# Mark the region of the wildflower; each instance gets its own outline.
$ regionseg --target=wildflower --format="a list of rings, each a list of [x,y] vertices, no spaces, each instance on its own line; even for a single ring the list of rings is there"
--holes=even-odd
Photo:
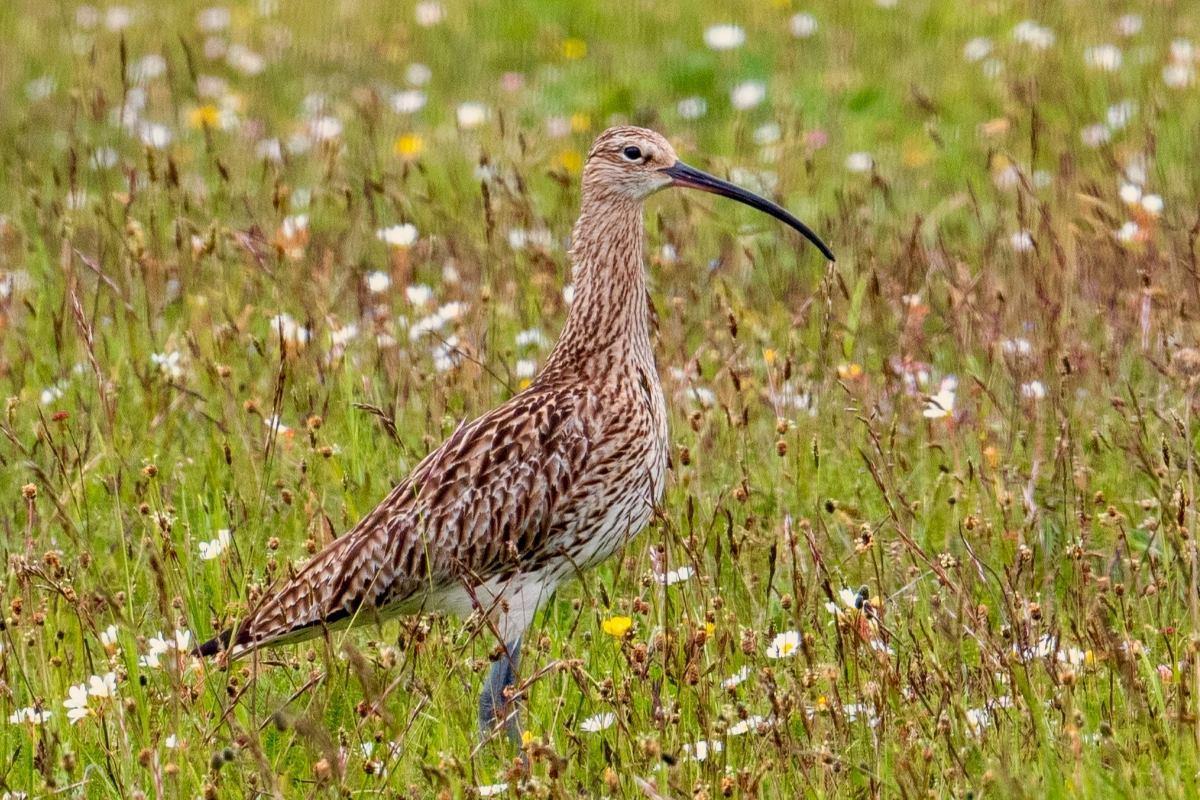
[[[69,697],[62,703],[67,710],[68,719],[72,725],[90,714],[88,706],[88,689],[87,684],[79,684],[69,687]]]
[[[601,623],[601,627],[604,633],[616,639],[621,639],[628,633],[632,626],[632,619],[627,616],[615,616],[605,620]]]
[[[168,749],[176,749],[180,746],[180,742],[175,734],[169,734],[164,741],[164,746]]]
[[[930,419],[938,419],[952,416],[956,397],[955,391],[957,384],[957,380],[951,376],[942,380],[938,393],[928,398],[923,412],[923,416]]]
[[[476,786],[476,790],[480,797],[491,797],[500,795],[508,791],[508,783],[502,782],[500,783]]]
[[[417,240],[418,232],[415,226],[408,223],[404,223],[376,230],[376,238],[392,247],[401,248],[411,247]]]
[[[151,361],[159,370],[162,376],[174,380],[178,380],[182,378],[184,374],[184,370],[181,363],[182,355],[178,350],[165,353],[157,353],[151,354]]]
[[[391,278],[386,272],[378,271],[373,271],[366,276],[365,281],[367,288],[371,293],[378,294],[387,291],[391,284]]]
[[[686,393],[687,398],[704,408],[710,408],[714,406],[716,401],[716,396],[714,391],[706,387],[698,386],[692,386],[687,388]]]
[[[115,624],[110,624],[107,628],[100,632],[99,637],[102,646],[109,652],[113,651],[117,646],[118,629]]]
[[[426,104],[426,96],[424,92],[414,89],[399,91],[391,97],[391,105],[394,111],[399,114],[412,114],[422,109]],[[406,137],[401,136],[397,141],[395,149],[399,150],[399,142]],[[420,137],[415,137],[418,141]]]
[[[699,118],[705,115],[707,108],[707,102],[703,97],[695,96],[681,99],[677,105],[677,112],[681,118],[690,120]]]
[[[575,294],[575,287],[573,283],[564,284],[562,291],[563,302],[570,306],[573,302]]]
[[[138,137],[146,147],[159,150],[167,148],[173,140],[173,132],[164,124],[144,122],[138,128]]]
[[[728,689],[734,688],[748,679],[751,673],[751,669],[748,665],[744,665],[736,672],[722,681],[722,687]]]
[[[818,29],[818,23],[815,17],[807,13],[797,13],[790,18],[789,25],[792,35],[797,38],[808,38],[814,35]]]
[[[415,284],[406,287],[405,292],[406,298],[411,305],[418,306],[423,306],[428,304],[433,298],[433,290],[428,286],[424,284]]]
[[[1085,127],[1081,130],[1080,135],[1082,141],[1086,146],[1095,148],[1109,141],[1111,137],[1111,132],[1109,128],[1101,124],[1097,123]]]
[[[94,675],[90,676],[88,684],[88,694],[95,697],[106,698],[115,696],[116,690],[116,676],[114,672],[108,672],[103,675]]]
[[[8,722],[13,725],[17,725],[27,723],[33,725],[41,725],[48,721],[52,716],[52,711],[31,707],[28,707],[15,710],[8,718]]]
[[[393,150],[396,155],[404,159],[409,160],[415,159],[423,151],[424,145],[422,137],[418,135],[409,133],[400,136],[394,141]]]
[[[203,541],[199,543],[199,555],[202,560],[213,560],[219,557],[227,550],[231,543],[231,536],[228,528],[219,530],[216,538],[209,541]]]
[[[188,123],[190,127],[197,129],[209,129],[217,127],[220,120],[220,111],[214,104],[205,104],[192,108],[188,113]]]
[[[977,37],[970,40],[964,45],[963,52],[964,59],[970,62],[976,62],[981,61],[988,56],[992,52],[993,46],[991,40],[985,37]]]
[[[1143,19],[1139,14],[1133,13],[1129,13],[1123,15],[1117,19],[1114,25],[1115,31],[1119,34],[1126,37],[1131,37],[1136,35],[1142,30],[1143,24]]]
[[[739,26],[731,24],[712,25],[704,31],[704,42],[710,49],[721,51],[735,49],[743,45],[746,38],[745,30]]]
[[[731,93],[731,103],[735,109],[744,111],[756,107],[766,99],[766,86],[760,81],[746,81],[735,86]]]
[[[569,60],[580,60],[587,56],[588,49],[586,40],[575,37],[569,37],[562,42],[561,47],[561,52],[564,59]]]
[[[515,341],[518,348],[544,348],[550,343],[545,334],[539,329],[533,328],[520,331],[517,335]]]
[[[792,630],[778,634],[773,640],[766,650],[766,657],[774,659],[793,657],[796,653],[801,643],[801,636],[798,631]]]
[[[1106,117],[1108,128],[1114,132],[1125,128],[1137,113],[1138,109],[1137,103],[1131,100],[1124,100],[1109,107],[1106,113]]]
[[[726,732],[730,736],[738,736],[743,735],[752,731],[757,731],[761,726],[769,721],[767,718],[760,715],[753,715],[730,726]]]
[[[1141,203],[1143,210],[1148,214],[1155,217],[1160,216],[1164,208],[1164,202],[1161,196],[1154,194],[1147,194],[1142,198]]]
[[[1046,50],[1055,43],[1055,33],[1047,27],[1041,25],[1032,20],[1024,20],[1013,28],[1012,35],[1015,40],[1026,45],[1035,50]]]
[[[1027,339],[1023,338],[1003,339],[1000,344],[1001,350],[1004,354],[1023,358],[1031,355],[1033,350],[1031,342]]]
[[[166,72],[167,66],[166,60],[160,54],[149,54],[134,62],[129,67],[129,76],[132,83],[139,84],[148,82],[160,77]]]
[[[677,569],[655,575],[655,579],[659,584],[668,586],[688,580],[694,575],[694,569],[690,565],[686,565]]]
[[[577,150],[571,149],[564,149],[557,154],[554,159],[554,165],[568,174],[575,175],[579,174],[582,168],[583,162],[583,158]]]
[[[841,604],[840,608],[835,602],[826,602],[825,607],[832,614],[836,615],[844,611],[852,611],[859,610],[862,604],[860,597],[860,593],[847,587],[843,587],[837,594],[837,599]]]
[[[260,74],[266,69],[266,59],[260,54],[241,44],[233,44],[226,53],[226,63],[232,68],[243,75],[252,77]]]
[[[874,162],[873,158],[869,153],[863,152],[853,152],[846,157],[845,162],[845,168],[849,171],[855,173],[863,173],[870,172],[874,166]]]
[[[441,3],[430,0],[426,0],[417,4],[414,10],[416,22],[422,27],[431,27],[436,25],[443,21],[445,17],[445,9]]]
[[[464,130],[476,129],[486,122],[490,114],[486,106],[477,102],[467,102],[459,105],[456,111],[456,118],[459,127]]]
[[[1175,62],[1164,66],[1162,72],[1162,81],[1170,88],[1186,88],[1194,83],[1195,79],[1195,73],[1194,68],[1191,64]]]
[[[701,740],[691,744],[685,744],[683,747],[684,754],[693,760],[698,762],[705,761],[708,757],[710,753],[720,753],[723,749],[723,743],[717,740]]]
[[[611,712],[604,712],[592,716],[584,720],[580,724],[580,730],[589,733],[596,733],[604,730],[612,726],[616,720],[615,714]]]
[[[304,345],[310,340],[311,332],[307,327],[299,323],[289,315],[284,312],[271,318],[270,323],[272,333],[278,333],[283,341],[296,345]]]
[[[1127,221],[1115,233],[1117,240],[1125,244],[1133,243],[1141,238],[1141,230],[1138,224],[1133,221]]]
[[[537,371],[537,361],[533,359],[521,359],[516,362],[514,370],[516,377],[521,378],[531,378],[535,376]]]
[[[231,22],[231,14],[228,8],[220,7],[210,7],[201,10],[197,16],[197,26],[201,32],[216,33],[227,29]]]
[[[1022,384],[1020,389],[1022,397],[1035,401],[1044,399],[1047,393],[1045,385],[1041,381],[1035,380]]]
[[[332,141],[340,137],[343,131],[343,123],[336,117],[328,115],[316,116],[307,123],[308,133],[315,142],[327,142]]]
[[[1088,67],[1106,72],[1116,72],[1122,64],[1122,53],[1119,47],[1111,44],[1104,44],[1087,48],[1084,52],[1084,62]]]

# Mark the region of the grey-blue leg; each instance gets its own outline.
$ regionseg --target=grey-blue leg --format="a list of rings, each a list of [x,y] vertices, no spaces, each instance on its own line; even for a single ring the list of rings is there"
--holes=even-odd
[[[521,637],[507,644],[502,655],[492,666],[485,683],[479,703],[479,723],[481,736],[486,737],[490,735],[498,720],[506,718],[505,727],[511,740],[520,746],[521,732],[515,705],[517,698],[513,695],[506,700],[505,689],[516,686],[516,672],[519,661]]]

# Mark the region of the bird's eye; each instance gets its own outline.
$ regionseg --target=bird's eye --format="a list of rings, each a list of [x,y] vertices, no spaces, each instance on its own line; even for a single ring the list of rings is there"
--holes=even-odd
[[[623,154],[626,159],[630,161],[637,161],[642,159],[642,153],[641,149],[635,146],[624,147]]]

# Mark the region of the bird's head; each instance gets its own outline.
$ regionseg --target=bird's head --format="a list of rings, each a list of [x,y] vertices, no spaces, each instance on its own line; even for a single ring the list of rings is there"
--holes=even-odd
[[[817,247],[830,261],[835,260],[832,251],[810,228],[777,204],[681,162],[670,144],[662,135],[648,129],[631,126],[617,126],[604,131],[594,142],[589,152],[583,174],[584,193],[598,197],[613,196],[639,201],[660,190],[671,186],[697,189],[731,198],[771,215],[798,231]]]

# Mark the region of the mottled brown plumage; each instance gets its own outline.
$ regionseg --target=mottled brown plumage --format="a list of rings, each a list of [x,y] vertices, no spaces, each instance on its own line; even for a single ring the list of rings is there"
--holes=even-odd
[[[776,215],[811,236],[807,229],[776,206],[681,164],[667,140],[645,128],[617,127],[604,132],[593,145],[584,168],[581,214],[573,232],[571,251],[575,294],[565,327],[544,368],[529,387],[499,407],[460,428],[425,459],[358,525],[324,549],[234,628],[199,648],[207,655],[226,647],[234,657],[261,646],[312,636],[331,627],[430,609],[465,615],[477,610],[490,615],[508,654],[491,678],[480,707],[481,725],[490,726],[511,682],[520,640],[538,607],[566,578],[605,559],[646,525],[663,492],[668,450],[666,407],[651,348],[643,254],[642,200],[672,183],[727,194]]]

